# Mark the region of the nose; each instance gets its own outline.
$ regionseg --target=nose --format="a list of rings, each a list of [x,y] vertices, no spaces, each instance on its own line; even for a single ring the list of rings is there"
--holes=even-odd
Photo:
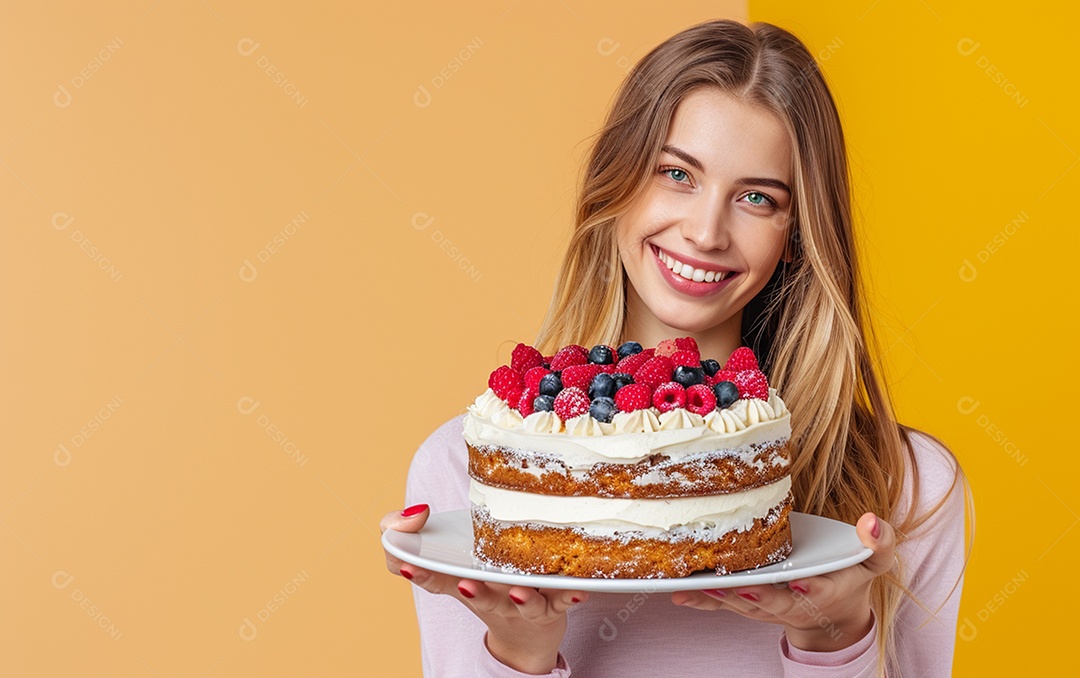
[[[725,198],[717,193],[712,195],[708,194],[699,195],[683,221],[681,231],[684,239],[693,244],[699,251],[726,250],[730,243],[730,227],[733,216],[732,207]]]

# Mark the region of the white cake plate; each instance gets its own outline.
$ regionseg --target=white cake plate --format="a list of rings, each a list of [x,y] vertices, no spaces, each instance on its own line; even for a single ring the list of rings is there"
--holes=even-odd
[[[384,548],[399,559],[427,570],[473,580],[529,587],[600,592],[666,592],[780,583],[823,574],[858,564],[871,556],[873,551],[860,543],[853,525],[818,516],[794,512],[790,514],[793,549],[786,561],[756,569],[720,575],[710,572],[700,572],[681,578],[653,579],[609,579],[511,573],[475,561],[472,555],[473,539],[470,511],[464,509],[432,514],[420,533],[403,533],[388,529],[381,537]]]

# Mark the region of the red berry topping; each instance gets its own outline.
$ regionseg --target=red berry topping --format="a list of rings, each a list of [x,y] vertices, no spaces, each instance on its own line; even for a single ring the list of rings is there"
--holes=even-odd
[[[699,384],[689,387],[686,391],[686,409],[690,412],[704,416],[716,408],[716,400],[715,395],[711,387],[704,384]]]
[[[680,366],[701,367],[700,359],[700,355],[695,351],[680,350],[671,357],[673,363],[676,367]]]
[[[629,373],[632,377],[640,367],[653,356],[644,352],[629,356],[620,360],[616,365],[615,372]]]
[[[759,370],[759,365],[753,351],[747,347],[740,347],[735,350],[724,365],[723,369],[737,372],[747,370]]]
[[[752,370],[745,370],[737,373],[733,381],[738,388],[741,399],[757,398],[764,400],[768,400],[769,396],[766,376],[760,370],[754,369]]]
[[[521,416],[526,417],[534,412],[533,402],[539,395],[538,389],[534,388],[525,388],[520,397],[516,407]]]
[[[646,385],[634,383],[624,386],[616,391],[614,400],[619,411],[624,412],[629,412],[648,408],[651,404],[651,391]]]
[[[676,338],[675,341],[677,346],[680,351],[687,351],[696,353],[700,353],[698,346],[695,339],[691,337],[683,337],[681,338]]]
[[[589,384],[595,375],[601,372],[601,366],[594,364],[585,364],[583,365],[572,365],[562,370],[561,379],[564,388],[569,387],[579,387],[587,390]]]
[[[510,367],[521,374],[523,374],[533,367],[541,367],[543,364],[543,356],[538,350],[531,346],[519,342],[512,352]]]
[[[560,349],[553,357],[550,363],[550,369],[553,371],[559,371],[574,365],[582,365],[588,363],[588,352],[583,346],[571,344]]]
[[[712,380],[715,385],[723,381],[729,381],[733,382],[737,372],[725,369],[721,369],[713,376]]]
[[[524,382],[521,375],[516,371],[510,367],[504,365],[493,371],[489,377],[488,385],[496,395],[513,406],[517,403],[517,399],[511,400],[512,394],[517,394],[518,399],[524,387]]]
[[[679,407],[685,406],[686,402],[686,391],[682,385],[676,382],[670,381],[659,385],[653,394],[653,405],[661,412],[667,412]]]
[[[656,355],[639,368],[633,375],[634,381],[647,386],[654,391],[659,385],[672,380],[674,365],[670,358],[662,355]]]
[[[555,398],[554,403],[554,411],[564,422],[575,417],[588,412],[590,404],[589,399],[585,390],[579,387],[564,388]]]
[[[680,350],[675,339],[667,339],[660,342],[655,349],[655,354],[657,355],[670,357]]]
[[[600,365],[600,371],[610,374],[614,374],[616,371],[616,364],[608,364],[606,365]]]
[[[542,367],[534,367],[528,370],[524,374],[524,385],[527,389],[531,388],[537,391],[539,387],[539,383],[543,376],[551,372],[547,369]]]

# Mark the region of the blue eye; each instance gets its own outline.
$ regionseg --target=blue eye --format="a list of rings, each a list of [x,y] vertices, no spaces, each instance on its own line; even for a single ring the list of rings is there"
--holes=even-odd
[[[767,195],[763,193],[754,191],[748,193],[744,196],[747,202],[755,206],[776,206],[776,202]]]
[[[689,175],[686,171],[676,167],[666,167],[659,170],[660,174],[665,174],[678,183],[684,183],[683,179],[689,179]]]

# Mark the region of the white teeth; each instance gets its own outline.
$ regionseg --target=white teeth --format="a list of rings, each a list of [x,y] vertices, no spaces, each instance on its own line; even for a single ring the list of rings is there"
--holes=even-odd
[[[672,272],[686,279],[698,282],[718,282],[724,279],[729,274],[721,271],[709,271],[702,269],[696,269],[688,264],[679,261],[662,251],[658,251],[658,256]]]

